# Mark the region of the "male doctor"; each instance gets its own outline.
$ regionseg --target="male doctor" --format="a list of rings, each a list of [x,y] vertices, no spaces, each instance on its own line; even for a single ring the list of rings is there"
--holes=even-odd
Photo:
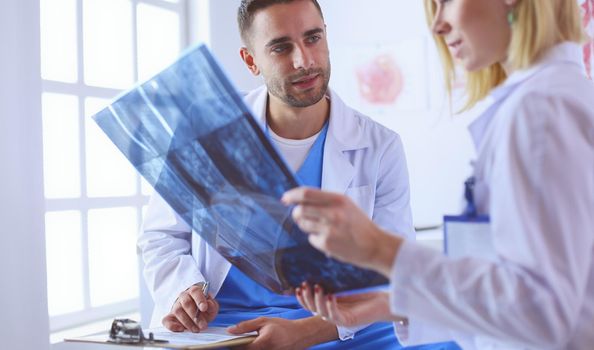
[[[414,234],[409,203],[409,184],[405,157],[399,136],[346,105],[328,86],[331,71],[325,25],[320,7],[316,0],[242,0],[238,13],[238,23],[244,46],[240,50],[240,56],[252,74],[263,76],[266,85],[249,93],[245,98],[260,124],[302,183],[311,186],[346,194],[379,225],[389,232],[401,232],[412,238]],[[303,310],[294,297],[276,295],[253,281],[219,255],[170,208],[156,193],[151,200],[138,244],[145,263],[144,277],[155,302],[152,325],[162,325],[173,331],[201,331],[209,325],[230,326],[233,332],[259,331],[258,337],[248,348],[302,348],[315,346],[319,349],[353,348],[360,346],[379,348],[399,348],[390,324],[377,324],[364,328],[351,329],[335,326]],[[210,293],[203,295],[199,282],[209,281]]]

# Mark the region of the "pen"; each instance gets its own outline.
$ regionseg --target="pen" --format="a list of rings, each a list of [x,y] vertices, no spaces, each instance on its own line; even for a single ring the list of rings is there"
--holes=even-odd
[[[200,282],[196,284],[197,286],[201,287],[204,297],[206,298],[208,297],[209,283],[210,282],[206,281],[204,282]],[[201,312],[198,306],[197,311],[195,316],[196,320],[197,320]]]

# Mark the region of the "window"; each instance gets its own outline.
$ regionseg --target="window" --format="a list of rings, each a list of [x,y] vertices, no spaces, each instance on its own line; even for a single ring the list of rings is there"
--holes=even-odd
[[[137,81],[147,79],[176,58],[186,43],[186,0],[41,0],[41,54],[44,181],[46,204],[46,243],[50,328],[52,332],[100,319],[137,311],[139,294],[138,268],[135,241],[150,190],[119,151],[106,137],[90,117],[104,107],[110,100]]]

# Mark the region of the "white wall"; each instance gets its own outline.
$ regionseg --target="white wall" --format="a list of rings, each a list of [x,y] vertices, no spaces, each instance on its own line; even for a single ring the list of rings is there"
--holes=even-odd
[[[0,346],[4,349],[49,349],[49,326],[47,304],[43,210],[41,122],[39,58],[39,0],[3,0],[0,6],[0,46],[2,50],[0,57],[0,77],[2,77],[0,91],[0,161],[0,312]]]
[[[223,0],[225,1],[209,0],[209,45],[211,49],[239,90],[248,91],[262,84],[263,82],[260,77],[254,77],[247,69],[241,60],[239,53],[239,49],[241,46],[241,41],[237,27],[236,15],[240,0]]]
[[[426,23],[422,1],[396,0],[321,0],[328,32],[333,68],[331,84],[346,101],[356,108],[400,134],[402,138],[408,162],[411,187],[411,203],[416,227],[439,225],[444,214],[459,213],[462,203],[463,181],[471,172],[469,164],[474,152],[466,126],[472,115],[451,116],[436,51]],[[364,50],[378,53],[386,51],[400,59],[400,68],[404,71],[405,85],[400,97],[401,100],[416,87],[421,97],[420,106],[378,107],[363,103],[356,98],[352,91],[356,81],[348,61],[356,61]],[[345,80],[344,75],[352,75],[351,80]]]
[[[411,184],[413,213],[416,226],[428,226],[441,224],[442,215],[460,212],[462,204],[462,182],[470,173],[470,159],[475,155],[466,127],[471,115],[451,116],[441,80],[441,73],[435,50],[428,33],[421,1],[404,0],[319,0],[324,13],[328,31],[333,70],[331,84],[347,102],[399,133],[402,137],[407,155]],[[423,76],[427,102],[426,109],[397,111],[390,114],[383,114],[372,108],[357,105],[350,97],[343,94],[344,84],[339,79],[349,72],[343,71],[349,60],[353,60],[358,48],[367,49],[374,46],[388,46],[421,38],[425,41],[424,54],[417,59],[426,62]],[[238,53],[240,43],[235,17],[239,0],[210,1],[210,44],[213,51],[238,87],[244,91],[260,84],[260,80],[252,77],[241,62]],[[353,48],[352,56],[348,50],[349,46]]]

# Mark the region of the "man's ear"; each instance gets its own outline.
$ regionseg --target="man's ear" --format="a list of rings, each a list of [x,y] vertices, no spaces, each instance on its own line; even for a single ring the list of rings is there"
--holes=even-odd
[[[255,63],[253,55],[250,53],[248,48],[243,46],[240,50],[240,55],[247,67],[253,75],[258,76],[260,73],[260,71],[256,63]]]

